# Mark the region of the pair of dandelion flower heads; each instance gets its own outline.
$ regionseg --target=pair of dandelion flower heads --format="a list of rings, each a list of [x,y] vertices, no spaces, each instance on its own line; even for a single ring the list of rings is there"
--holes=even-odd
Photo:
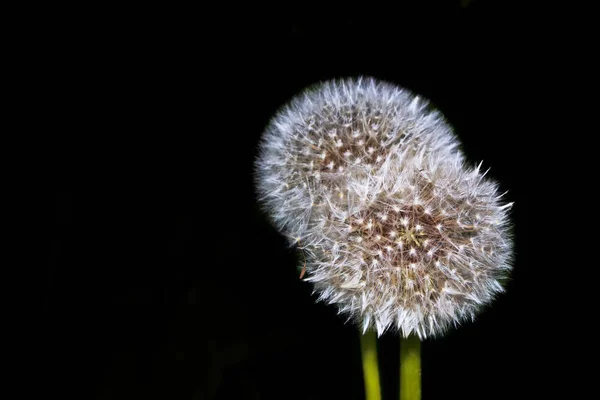
[[[508,204],[502,204],[497,184],[485,177],[479,167],[469,167],[450,126],[426,101],[406,90],[387,83],[368,78],[330,81],[319,84],[293,99],[274,117],[264,133],[256,166],[257,188],[260,200],[275,226],[305,254],[307,275],[321,301],[337,305],[339,311],[365,330],[374,328],[379,334],[394,328],[403,335],[416,334],[422,338],[443,334],[450,327],[472,318],[503,289],[501,283],[511,269],[512,245],[509,233]]]

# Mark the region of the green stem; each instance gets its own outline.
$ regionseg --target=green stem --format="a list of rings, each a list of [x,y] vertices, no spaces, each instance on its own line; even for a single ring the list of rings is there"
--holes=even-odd
[[[379,375],[377,355],[377,338],[375,332],[371,331],[367,331],[364,335],[361,335],[361,345],[362,359],[366,400],[381,400]]]
[[[420,341],[418,337],[414,335],[412,335],[407,338],[401,338],[400,349],[400,400],[421,400],[421,374]]]

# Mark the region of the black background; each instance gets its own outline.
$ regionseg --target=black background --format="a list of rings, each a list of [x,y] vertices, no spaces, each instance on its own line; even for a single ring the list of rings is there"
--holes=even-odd
[[[544,337],[555,323],[546,317],[548,297],[543,284],[552,267],[534,262],[533,201],[539,169],[536,154],[543,150],[544,131],[534,121],[544,84],[541,54],[548,39],[514,3],[477,0],[470,2],[427,2],[391,8],[367,3],[330,10],[302,5],[282,7],[180,10],[165,12],[161,9],[119,10],[85,13],[70,24],[52,26],[53,36],[40,39],[40,56],[47,68],[41,77],[43,98],[57,107],[46,118],[55,133],[49,141],[51,187],[47,189],[49,249],[45,341],[49,389],[81,398],[120,399],[358,399],[364,398],[358,332],[338,317],[332,307],[316,303],[309,284],[298,279],[301,259],[268,223],[255,200],[252,171],[259,137],[276,110],[306,86],[330,78],[365,75],[393,82],[429,98],[453,124],[471,164],[482,160],[514,205],[516,263],[507,291],[474,322],[423,344],[423,399],[483,399],[536,398],[556,389],[547,383],[555,368]],[[390,332],[378,342],[384,399],[397,398],[399,339]]]

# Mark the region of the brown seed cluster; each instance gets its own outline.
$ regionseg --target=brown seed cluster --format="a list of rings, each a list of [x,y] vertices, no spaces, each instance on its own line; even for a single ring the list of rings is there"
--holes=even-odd
[[[396,134],[390,125],[389,120],[381,111],[367,107],[359,111],[356,106],[346,106],[334,111],[331,106],[325,106],[322,115],[307,117],[306,126],[298,127],[298,131],[303,133],[297,136],[301,143],[296,144],[296,148],[305,148],[298,160],[303,167],[303,172],[319,180],[325,177],[334,178],[336,174],[344,173],[346,169],[355,166],[378,168],[387,155],[386,148],[389,144],[390,139],[396,138]]]
[[[383,205],[379,204],[351,216],[347,219],[348,241],[347,253],[357,255],[365,277],[368,275],[371,280],[399,287],[405,291],[406,302],[414,295],[425,296],[433,301],[451,283],[454,287],[461,282],[467,282],[473,276],[457,276],[449,282],[449,278],[454,274],[464,274],[467,270],[453,271],[444,271],[445,266],[452,264],[450,259],[473,247],[470,240],[476,235],[478,227],[459,226],[455,216],[437,209],[431,210],[421,205]]]
[[[438,226],[441,221],[421,206],[400,207],[375,210],[371,209],[353,216],[348,221],[350,231],[350,241],[355,248],[349,252],[357,251],[365,269],[369,268],[373,279],[389,279],[394,286],[399,285],[403,286],[407,289],[422,292],[441,290],[443,284],[437,275],[435,264],[439,258],[445,256],[449,245]]]

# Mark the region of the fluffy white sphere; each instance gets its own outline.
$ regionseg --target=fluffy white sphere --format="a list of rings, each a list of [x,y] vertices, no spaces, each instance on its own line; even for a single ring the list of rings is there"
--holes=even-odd
[[[424,100],[404,89],[368,78],[324,82],[311,88],[281,109],[266,129],[260,144],[260,154],[256,163],[256,184],[260,202],[276,227],[307,255],[307,280],[313,282],[320,300],[337,305],[341,313],[358,323],[364,331],[373,326],[379,334],[394,326],[404,337],[414,332],[422,338],[441,334],[450,326],[475,317],[477,311],[503,289],[499,281],[506,277],[511,268],[512,246],[507,212],[510,206],[501,203],[496,184],[485,178],[478,168],[468,168],[452,130],[441,115]]]

